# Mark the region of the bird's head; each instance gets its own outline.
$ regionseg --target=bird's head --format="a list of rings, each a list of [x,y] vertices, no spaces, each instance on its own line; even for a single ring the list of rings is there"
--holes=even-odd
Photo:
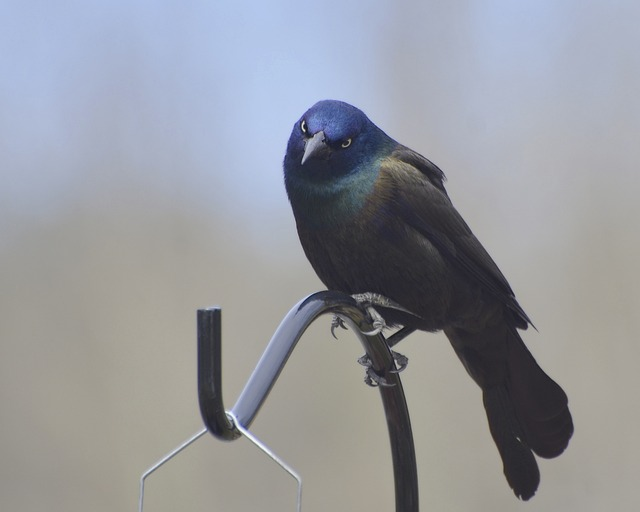
[[[340,101],[330,100],[323,100],[312,106],[295,124],[289,139],[284,164],[285,176],[292,175],[310,182],[320,183],[333,181],[341,177],[372,168],[372,163],[388,154],[396,143],[374,124],[369,119],[362,111],[351,105]]]

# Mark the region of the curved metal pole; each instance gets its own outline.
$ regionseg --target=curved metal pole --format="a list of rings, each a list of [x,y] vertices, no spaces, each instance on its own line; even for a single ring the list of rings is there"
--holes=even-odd
[[[244,428],[248,428],[268,395],[297,342],[310,324],[319,316],[326,313],[337,314],[350,324],[363,346],[371,361],[373,370],[383,376],[390,386],[379,386],[388,426],[394,470],[396,512],[418,512],[418,488],[416,459],[409,415],[399,374],[388,371],[395,368],[393,357],[382,334],[371,336],[362,333],[374,330],[368,315],[352,297],[340,292],[326,291],[313,294],[296,304],[285,317],[275,332],[256,367],[231,411]],[[201,414],[208,430],[219,439],[233,440],[241,435],[226,415],[222,396],[221,381],[221,317],[220,308],[198,309],[198,385]]]

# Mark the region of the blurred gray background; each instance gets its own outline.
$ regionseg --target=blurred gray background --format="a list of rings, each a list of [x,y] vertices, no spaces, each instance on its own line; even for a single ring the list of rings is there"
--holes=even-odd
[[[500,266],[538,329],[524,336],[539,362],[568,392],[577,431],[565,455],[541,463],[542,481],[537,497],[525,505],[515,500],[503,477],[499,458],[488,431],[480,394],[442,335],[414,334],[400,346],[411,362],[403,375],[417,446],[422,510],[563,511],[636,510],[640,505],[637,489],[640,473],[638,344],[639,275],[640,3],[632,1],[293,2],[156,2],[144,1],[48,2],[27,0],[0,3],[0,406],[0,508],[4,511],[85,510],[136,510],[141,471],[201,427],[196,394],[196,309],[219,303],[223,308],[224,380],[228,405],[234,402],[281,318],[301,297],[322,288],[300,248],[282,181],[281,163],[292,124],[318,99],[333,98],[353,102],[393,137],[432,159],[447,173],[450,197]],[[363,385],[363,370],[354,362],[362,351],[352,333],[342,331],[338,342],[329,337],[329,317],[320,319],[302,340],[251,430],[304,476],[304,511],[394,509],[389,447],[378,392]],[[145,511],[294,511],[295,482],[244,439],[226,445],[207,436],[148,480]]]

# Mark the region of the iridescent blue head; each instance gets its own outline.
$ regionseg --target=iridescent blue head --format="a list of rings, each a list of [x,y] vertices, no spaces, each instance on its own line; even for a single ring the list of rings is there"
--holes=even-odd
[[[345,176],[365,170],[373,171],[376,162],[388,155],[397,144],[366,117],[362,111],[351,105],[340,101],[330,100],[323,100],[311,107],[294,125],[288,144],[284,163],[285,179],[292,178],[315,184],[334,182]]]

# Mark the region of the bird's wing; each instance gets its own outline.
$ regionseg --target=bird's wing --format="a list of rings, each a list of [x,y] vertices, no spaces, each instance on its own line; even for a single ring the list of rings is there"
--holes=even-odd
[[[471,231],[467,224],[451,203],[443,184],[445,179],[444,173],[433,163],[408,148],[400,147],[381,163],[380,176],[382,180],[390,180],[394,182],[388,184],[394,192],[391,202],[393,211],[416,231],[427,239],[448,261],[481,284],[484,288],[516,313],[516,326],[524,328],[531,322],[516,300],[513,292],[506,279],[493,260]]]

